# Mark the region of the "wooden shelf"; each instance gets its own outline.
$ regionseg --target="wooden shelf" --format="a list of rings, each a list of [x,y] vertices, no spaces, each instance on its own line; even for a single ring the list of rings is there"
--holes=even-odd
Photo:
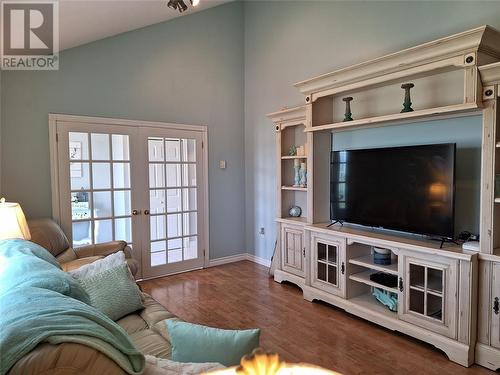
[[[394,263],[390,265],[385,265],[375,264],[371,255],[350,259],[348,263],[361,266],[375,270],[385,272],[394,275],[398,276],[398,264]]]
[[[367,118],[344,122],[340,122],[322,125],[313,126],[305,128],[305,132],[328,130],[342,129],[374,124],[395,122],[409,120],[455,113],[460,113],[479,108],[476,103],[466,103],[464,104],[459,104],[441,107],[418,110],[411,112],[393,114]]]
[[[300,187],[286,186],[281,186],[281,190],[296,191],[300,191],[307,192],[307,187],[304,188]]]
[[[370,270],[358,273],[349,276],[349,279],[355,281],[363,283],[370,286],[376,287],[380,289],[388,291],[393,293],[397,293],[397,288],[393,288],[382,285],[371,280],[370,279],[370,275],[377,272],[375,272],[371,270]]]
[[[381,314],[385,316],[390,318],[397,319],[397,312],[393,312],[377,301],[375,297],[371,293],[367,293],[362,295],[349,299],[349,301],[369,311],[373,311]]]
[[[277,218],[276,221],[284,223],[295,224],[300,224],[304,225],[308,223],[308,222],[306,217],[284,217],[280,218]]]
[[[302,159],[307,159],[307,156],[290,156],[286,155],[288,156],[282,156],[281,159],[284,160]]]

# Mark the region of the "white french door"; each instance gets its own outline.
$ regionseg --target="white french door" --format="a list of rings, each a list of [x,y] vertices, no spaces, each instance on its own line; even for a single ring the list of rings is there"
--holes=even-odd
[[[58,220],[75,247],[115,240],[124,240],[132,247],[134,257],[141,263],[141,278],[156,277],[203,267],[208,261],[208,229],[206,152],[203,147],[206,134],[206,127],[187,126],[155,123],[141,123],[125,120],[104,119],[59,115],[51,115],[51,157],[53,188],[53,205],[54,217]]]

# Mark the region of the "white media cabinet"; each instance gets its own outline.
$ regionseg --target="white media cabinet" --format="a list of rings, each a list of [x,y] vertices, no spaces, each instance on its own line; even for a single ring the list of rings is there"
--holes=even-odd
[[[303,289],[304,299],[324,301],[370,321],[429,343],[445,352],[449,359],[465,366],[477,363],[493,370],[500,368],[500,203],[494,196],[495,175],[500,173],[500,83],[500,32],[484,26],[304,81],[295,85],[305,96],[305,105],[283,109],[269,115],[276,129],[277,191],[276,215],[279,235],[277,256],[279,265],[274,277],[277,282],[289,281]],[[426,240],[419,236],[399,234],[356,226],[335,224],[329,228],[329,174],[331,141],[335,142],[335,133],[344,130],[473,115],[483,116],[481,175],[480,253],[463,251],[459,246],[445,244],[441,250],[438,243]],[[397,312],[389,310],[371,295],[374,287],[398,295]],[[402,101],[401,83],[416,83],[412,92],[413,112],[400,113]],[[308,182],[304,187],[295,187],[293,167],[296,159],[307,164]],[[373,247],[390,249],[393,262],[388,266],[374,264],[372,255]],[[343,122],[344,96],[353,96],[357,102],[354,121]],[[380,272],[391,275],[398,282],[388,287],[371,280],[370,274]],[[290,156],[288,152],[291,146],[305,146],[305,155]],[[290,206],[302,207],[301,217],[290,217],[288,213]]]

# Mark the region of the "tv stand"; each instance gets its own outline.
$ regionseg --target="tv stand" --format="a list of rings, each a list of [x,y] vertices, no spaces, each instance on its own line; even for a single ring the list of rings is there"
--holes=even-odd
[[[343,220],[336,220],[327,225],[327,229],[328,228],[338,223],[342,226],[343,226],[343,222],[344,224]]]
[[[457,245],[459,245],[459,243],[452,239],[447,238],[443,237],[441,238],[430,238],[431,241],[436,241],[440,242],[439,250],[440,249],[442,249],[444,244],[447,243],[451,243]]]

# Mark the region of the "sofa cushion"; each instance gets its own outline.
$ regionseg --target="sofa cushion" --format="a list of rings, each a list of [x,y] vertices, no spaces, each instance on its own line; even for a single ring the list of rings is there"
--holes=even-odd
[[[140,331],[130,334],[130,336],[134,344],[139,351],[145,355],[150,355],[161,358],[165,358],[169,359],[171,355],[171,347],[170,343],[166,340],[159,334],[155,331],[151,329],[148,329]]]
[[[145,320],[149,327],[153,327],[157,323],[166,319],[175,317],[175,315],[168,311],[160,304],[150,296],[146,293],[142,293],[142,296],[144,308],[140,313],[141,318]]]
[[[70,247],[68,239],[58,224],[49,218],[41,218],[37,219],[27,220],[31,235],[31,241],[43,247],[56,257],[57,257]],[[74,259],[76,256],[72,250],[71,250]]]
[[[78,269],[79,268],[83,266],[104,258],[101,256],[91,256],[93,257],[82,258],[73,260],[68,262],[62,263],[61,264],[62,269],[67,272]]]
[[[132,313],[116,321],[116,323],[120,325],[128,334],[132,334],[150,328],[144,319],[142,319],[140,315],[136,313]]]

